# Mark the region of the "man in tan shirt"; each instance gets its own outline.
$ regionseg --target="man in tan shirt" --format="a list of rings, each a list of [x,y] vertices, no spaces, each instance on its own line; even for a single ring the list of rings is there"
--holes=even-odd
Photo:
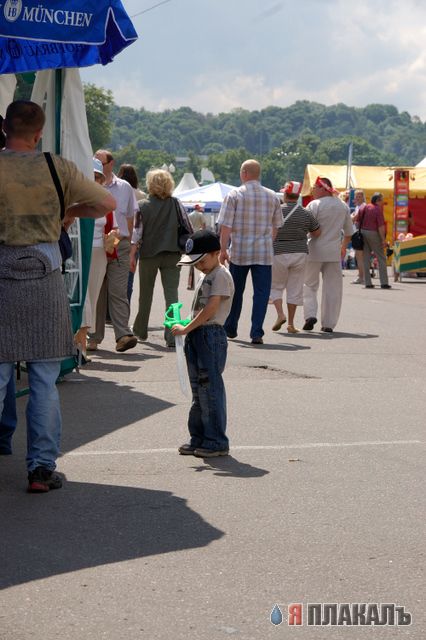
[[[37,151],[45,120],[43,110],[33,102],[17,101],[9,105],[3,125],[6,136],[6,148],[0,154],[0,200],[2,204],[0,224],[0,416],[2,415],[6,394],[9,412],[14,401],[13,385],[14,365],[15,361],[25,361],[28,369],[29,399],[27,410],[27,450],[28,492],[44,492],[62,487],[61,477],[54,472],[59,451],[61,431],[61,415],[56,382],[60,372],[61,360],[73,354],[74,348],[68,300],[60,268],[62,262],[58,243],[61,227],[59,197],[44,154]],[[101,217],[115,207],[115,199],[103,188],[84,176],[73,163],[58,156],[52,157],[63,194],[66,224],[76,217]]]

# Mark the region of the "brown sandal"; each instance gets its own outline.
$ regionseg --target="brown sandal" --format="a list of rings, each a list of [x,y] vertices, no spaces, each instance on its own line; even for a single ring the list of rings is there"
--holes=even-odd
[[[282,319],[284,320],[277,320],[273,326],[272,329],[272,331],[279,331],[284,323],[286,322],[287,318]]]

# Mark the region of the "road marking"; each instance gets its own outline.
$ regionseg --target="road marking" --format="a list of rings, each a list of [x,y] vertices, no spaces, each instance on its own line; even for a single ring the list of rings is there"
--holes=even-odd
[[[295,449],[326,448],[356,447],[389,446],[423,444],[420,440],[394,440],[392,441],[368,441],[335,443],[331,442],[307,443],[279,445],[241,445],[231,446],[231,453],[234,451],[251,451],[274,450],[278,451],[282,450]],[[93,456],[112,455],[130,455],[135,454],[137,455],[163,453],[176,453],[177,448],[177,447],[165,448],[139,449],[103,451],[75,451],[66,453],[63,457]]]

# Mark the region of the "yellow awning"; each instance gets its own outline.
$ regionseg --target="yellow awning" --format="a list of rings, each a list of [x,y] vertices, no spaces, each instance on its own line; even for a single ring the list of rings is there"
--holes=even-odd
[[[388,197],[393,193],[394,185],[394,171],[397,169],[405,169],[409,171],[410,175],[409,189],[411,197],[426,197],[426,168],[422,167],[394,167],[362,166],[352,165],[351,172],[350,187],[355,188],[364,189],[367,199],[375,192],[380,192]],[[310,195],[313,184],[318,176],[330,178],[333,187],[339,191],[346,190],[347,165],[318,165],[308,164],[305,169],[304,180],[302,190],[302,196],[306,196]]]

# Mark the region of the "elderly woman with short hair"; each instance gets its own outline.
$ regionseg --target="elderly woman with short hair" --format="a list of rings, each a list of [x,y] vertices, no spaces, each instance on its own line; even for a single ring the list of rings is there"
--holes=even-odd
[[[134,334],[141,340],[146,340],[148,336],[148,324],[156,278],[159,270],[164,292],[166,310],[173,303],[178,302],[178,289],[180,273],[180,269],[177,265],[181,255],[178,245],[178,219],[176,202],[179,206],[183,218],[188,229],[192,228],[184,209],[178,200],[172,197],[174,186],[173,178],[168,171],[157,169],[148,172],[146,176],[146,183],[148,194],[147,198],[139,202],[139,210],[135,216],[130,259],[130,268],[134,271],[136,267],[136,254],[139,253],[139,277],[140,287],[138,312],[133,327]],[[174,338],[170,330],[166,328],[164,335],[167,346],[174,347]]]

